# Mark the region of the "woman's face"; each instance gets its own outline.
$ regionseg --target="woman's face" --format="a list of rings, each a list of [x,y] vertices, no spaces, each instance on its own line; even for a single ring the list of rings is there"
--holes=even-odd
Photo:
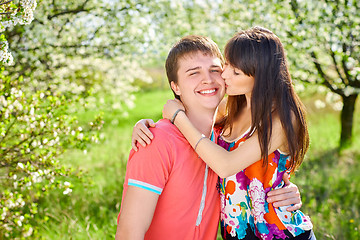
[[[239,69],[232,66],[230,64],[226,63],[223,70],[222,75],[221,75],[225,82],[226,86],[226,93],[230,96],[242,95],[244,94],[250,96],[251,96],[252,91],[254,86],[254,78],[251,76],[249,76],[244,73]]]

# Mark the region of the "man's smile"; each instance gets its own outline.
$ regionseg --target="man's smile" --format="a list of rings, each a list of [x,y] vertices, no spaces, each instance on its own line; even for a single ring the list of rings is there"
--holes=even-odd
[[[212,95],[217,92],[218,89],[216,88],[211,88],[213,89],[208,89],[197,91],[199,93],[203,95]]]

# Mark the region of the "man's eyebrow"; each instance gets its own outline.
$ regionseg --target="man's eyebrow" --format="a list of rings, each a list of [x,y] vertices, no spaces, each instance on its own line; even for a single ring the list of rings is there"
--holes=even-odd
[[[222,68],[221,67],[221,65],[211,65],[211,68],[218,67]]]
[[[185,74],[186,73],[190,71],[197,70],[201,68],[201,67],[198,66],[198,67],[191,68],[187,70],[186,70]]]

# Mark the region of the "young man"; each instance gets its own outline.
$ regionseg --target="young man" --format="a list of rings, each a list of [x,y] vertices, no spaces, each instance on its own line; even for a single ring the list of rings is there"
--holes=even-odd
[[[116,239],[182,239],[216,239],[220,209],[219,197],[217,187],[218,176],[201,160],[177,128],[169,121],[164,119],[157,122],[156,127],[151,129],[153,136],[152,143],[146,147],[130,153],[125,180],[123,196],[116,235]],[[223,79],[221,77],[223,58],[216,44],[208,38],[196,36],[189,36],[181,39],[171,50],[166,61],[166,69],[169,82],[175,96],[183,102],[187,115],[193,124],[206,136],[210,136],[215,110],[224,95],[225,88]],[[298,193],[292,189],[284,195],[291,194],[285,198],[293,203],[300,203]],[[290,203],[285,201],[284,206]]]

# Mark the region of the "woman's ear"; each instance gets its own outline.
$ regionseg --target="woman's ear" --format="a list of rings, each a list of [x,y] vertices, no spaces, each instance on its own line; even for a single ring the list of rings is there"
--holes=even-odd
[[[179,96],[181,95],[181,93],[180,89],[178,85],[172,81],[171,82],[171,87],[175,94]]]

